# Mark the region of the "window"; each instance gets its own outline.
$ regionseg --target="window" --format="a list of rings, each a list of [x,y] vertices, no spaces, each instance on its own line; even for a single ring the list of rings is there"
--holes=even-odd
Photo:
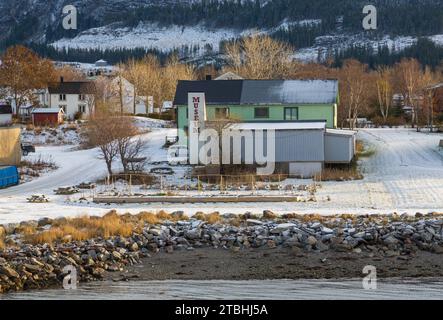
[[[215,111],[215,119],[228,119],[230,116],[230,109],[228,108],[216,108]]]
[[[86,99],[85,95],[81,94],[79,94],[79,101],[85,101]]]
[[[59,101],[66,101],[66,94],[60,94],[59,97]]]
[[[61,108],[66,115],[67,107],[66,105],[60,105],[59,108]]]
[[[287,121],[294,121],[298,120],[298,107],[291,107],[289,108],[285,108],[284,111],[284,119]]]
[[[258,108],[255,108],[254,113],[254,117],[257,118],[269,118],[269,108],[267,107],[262,107]]]
[[[86,106],[84,105],[79,105],[78,108],[78,112],[83,113],[87,112],[86,111]]]

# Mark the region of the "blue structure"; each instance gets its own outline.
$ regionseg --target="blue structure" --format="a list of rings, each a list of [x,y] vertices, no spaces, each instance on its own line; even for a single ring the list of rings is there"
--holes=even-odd
[[[20,184],[19,183],[19,174],[16,166],[0,166],[0,189],[16,185]]]

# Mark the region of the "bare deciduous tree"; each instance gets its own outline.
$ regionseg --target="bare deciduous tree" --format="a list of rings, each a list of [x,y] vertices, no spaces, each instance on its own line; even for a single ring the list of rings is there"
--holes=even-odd
[[[0,59],[0,85],[7,88],[2,94],[12,95],[14,101],[17,108],[23,105],[28,101],[36,103],[38,98],[35,95],[35,89],[42,89],[47,87],[49,83],[55,80],[55,71],[51,61],[41,58],[32,51],[22,46],[15,46],[7,49]]]
[[[349,127],[353,130],[356,126],[358,118],[367,104],[369,93],[367,89],[368,83],[369,83],[368,78],[367,66],[355,60],[348,60],[344,62],[343,68],[340,71],[340,91],[341,107],[342,111],[341,115],[342,121],[349,121]]]
[[[255,35],[232,43],[227,45],[225,50],[228,66],[225,71],[231,71],[245,78],[254,79],[282,79],[287,78],[289,74],[293,72],[296,67],[293,59],[294,49],[285,43],[277,41],[268,36],[259,35]]]
[[[118,156],[119,155],[119,151],[116,133],[117,123],[114,118],[104,115],[99,115],[89,121],[85,128],[85,136],[86,136],[88,145],[94,147],[98,147],[100,151],[100,155],[104,160],[106,164],[109,175],[113,175],[113,163]]]
[[[376,71],[375,75],[376,77],[376,83],[377,95],[380,113],[383,119],[385,124],[389,115],[389,114],[394,92],[392,82],[393,84],[393,72],[391,68],[385,67],[379,67]]]
[[[113,175],[113,162],[119,158],[121,162],[124,172],[130,171],[133,160],[142,160],[141,155],[145,146],[146,140],[136,136],[140,133],[131,118],[119,115],[111,115],[107,113],[97,115],[86,125],[85,134],[89,147],[99,147],[103,159],[106,163],[109,175]],[[141,168],[145,161],[138,161],[138,167]]]

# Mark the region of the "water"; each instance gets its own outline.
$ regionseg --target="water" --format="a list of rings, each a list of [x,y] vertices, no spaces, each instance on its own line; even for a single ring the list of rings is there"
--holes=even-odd
[[[251,299],[261,300],[266,299],[294,300],[317,299],[325,300],[338,299],[421,299],[425,300],[436,299],[443,299],[443,279],[407,280],[391,279],[389,280],[379,280],[377,284],[377,290],[363,290],[361,280],[263,280],[241,281],[194,281],[172,280],[168,281],[98,282],[83,284],[76,290],[69,290],[57,289],[16,293],[0,296],[0,299],[59,300],[141,300],[220,299],[230,299],[234,300]]]

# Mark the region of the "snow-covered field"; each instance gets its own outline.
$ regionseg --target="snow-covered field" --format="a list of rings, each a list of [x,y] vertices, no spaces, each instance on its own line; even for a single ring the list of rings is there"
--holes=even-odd
[[[53,196],[53,190],[61,186],[70,186],[83,182],[93,181],[106,175],[105,165],[98,157],[99,153],[96,149],[75,151],[65,146],[51,146],[38,148],[36,156],[44,156],[51,155],[59,169],[29,183],[0,191],[0,223],[13,222],[44,217],[75,216],[84,214],[99,215],[115,209],[122,213],[126,212],[137,213],[143,210],[158,211],[164,209],[168,211],[183,210],[190,215],[198,211],[229,213],[243,213],[247,211],[259,213],[266,209],[279,213],[318,213],[322,214],[353,213],[363,214],[396,212],[400,214],[405,212],[412,214],[419,212],[425,213],[434,211],[443,212],[443,153],[438,150],[438,141],[443,138],[443,134],[434,134],[418,133],[411,129],[364,129],[359,132],[359,138],[364,140],[377,152],[372,157],[361,160],[360,166],[365,178],[360,181],[336,182],[324,182],[316,195],[317,202],[296,203],[252,204],[239,203],[235,204],[191,204],[187,205],[169,204],[141,205],[137,204],[108,206],[72,201],[76,197],[92,195],[88,192],[74,196]],[[144,154],[149,157],[151,162],[164,162],[166,158],[166,150],[162,149],[166,135],[174,134],[174,129],[165,129],[161,128],[142,136],[148,143]],[[33,194],[46,194],[52,202],[45,204],[28,204],[26,198]],[[187,172],[185,168],[178,167],[173,178],[176,183],[187,182],[179,178]],[[300,184],[310,184],[311,180],[292,180],[287,183]]]

